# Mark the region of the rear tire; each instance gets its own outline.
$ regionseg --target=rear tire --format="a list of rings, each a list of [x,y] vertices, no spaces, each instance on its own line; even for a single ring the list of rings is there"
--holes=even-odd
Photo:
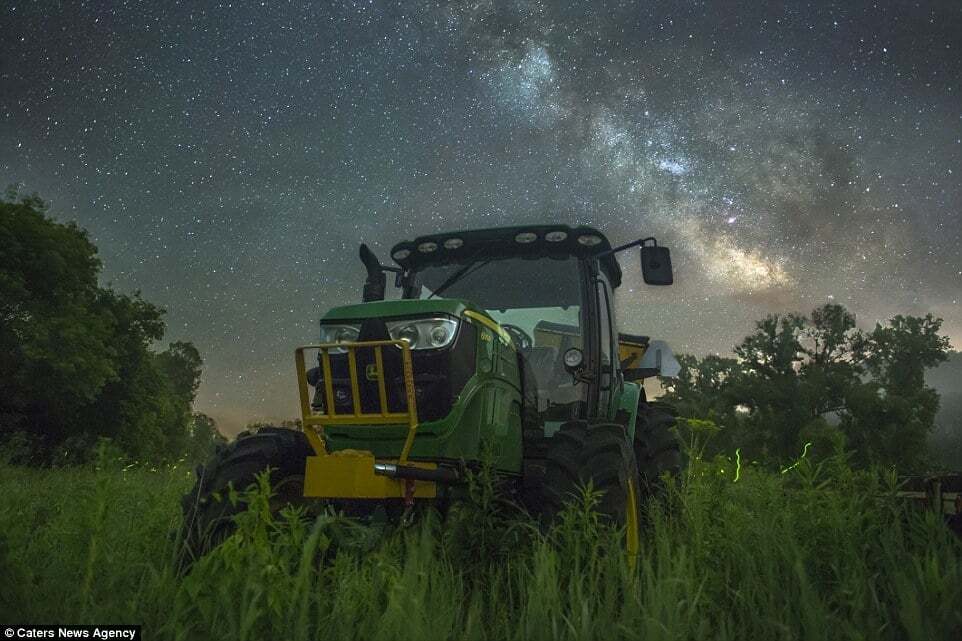
[[[241,435],[232,443],[216,452],[206,464],[197,468],[195,486],[182,499],[184,519],[180,565],[183,569],[224,541],[235,530],[234,517],[248,508],[245,502],[230,503],[228,496],[231,487],[237,491],[243,491],[256,483],[258,474],[271,467],[271,510],[276,513],[287,505],[303,502],[304,474],[306,459],[313,451],[303,433],[285,429],[266,427],[255,433]]]
[[[678,478],[686,465],[680,443],[674,431],[677,422],[674,414],[668,407],[643,401],[639,405],[633,447],[638,466],[642,492],[647,495],[658,495],[664,492],[663,475],[667,473],[670,477]]]
[[[624,426],[613,423],[588,424],[584,421],[572,421],[564,424],[550,439],[545,458],[545,472],[541,495],[541,514],[550,521],[554,521],[567,504],[580,498],[582,487],[590,484],[600,495],[596,509],[609,523],[626,529],[625,546],[632,564],[640,546],[639,521],[640,511],[637,463]]]

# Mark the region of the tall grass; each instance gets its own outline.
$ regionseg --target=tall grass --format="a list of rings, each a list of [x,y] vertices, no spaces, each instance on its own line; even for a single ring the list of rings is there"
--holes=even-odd
[[[238,533],[181,577],[174,571],[180,496],[190,484],[185,470],[75,468],[43,471],[4,466],[0,471],[0,622],[125,622],[142,624],[147,638],[174,639],[648,639],[962,639],[962,546],[934,516],[909,510],[893,498],[894,481],[880,474],[852,472],[837,460],[816,467],[805,461],[784,475],[746,467],[735,483],[732,461],[697,462],[682,487],[671,489],[664,502],[649,505],[643,553],[632,572],[619,548],[619,535],[593,517],[590,493],[573,503],[558,526],[546,534],[480,485],[472,501],[453,510],[444,520],[427,513],[409,528],[363,526],[329,513],[310,519],[290,511],[271,519],[264,486],[247,494],[253,508],[240,517]]]

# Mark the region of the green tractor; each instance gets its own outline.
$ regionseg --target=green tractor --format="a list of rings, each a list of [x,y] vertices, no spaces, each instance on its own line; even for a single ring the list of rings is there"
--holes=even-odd
[[[664,474],[678,474],[682,461],[671,412],[647,401],[641,383],[648,376],[676,376],[679,366],[665,342],[617,332],[614,313],[615,293],[623,278],[614,254],[640,246],[643,278],[650,285],[672,284],[670,253],[650,237],[615,248],[594,228],[545,225],[436,234],[397,244],[390,252],[397,266],[384,266],[364,244],[359,252],[367,271],[362,303],[333,308],[320,320],[320,343],[295,351],[303,431],[268,428],[238,438],[197,471],[197,483],[184,500],[187,551],[200,555],[232,532],[234,515],[245,507],[222,499],[229,487],[244,489],[269,467],[274,507],[317,502],[353,514],[405,515],[423,503],[443,507],[465,496],[468,473],[486,464],[495,470],[499,483],[548,523],[587,484],[599,493],[598,512],[624,530],[628,554],[638,553],[641,500],[655,489]],[[387,274],[393,274],[399,296],[385,301]]]

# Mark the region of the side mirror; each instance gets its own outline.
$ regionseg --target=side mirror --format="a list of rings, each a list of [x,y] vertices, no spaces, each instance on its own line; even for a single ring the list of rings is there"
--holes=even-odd
[[[673,275],[669,248],[655,244],[649,245],[643,244],[640,251],[641,263],[643,278],[645,283],[651,285],[664,286],[673,284]]]

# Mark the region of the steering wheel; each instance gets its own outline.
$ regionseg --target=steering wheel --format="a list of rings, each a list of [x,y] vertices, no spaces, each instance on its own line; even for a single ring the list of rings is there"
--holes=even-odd
[[[501,327],[508,333],[517,349],[522,352],[528,352],[533,346],[533,339],[526,331],[517,325],[509,324],[501,324]]]

